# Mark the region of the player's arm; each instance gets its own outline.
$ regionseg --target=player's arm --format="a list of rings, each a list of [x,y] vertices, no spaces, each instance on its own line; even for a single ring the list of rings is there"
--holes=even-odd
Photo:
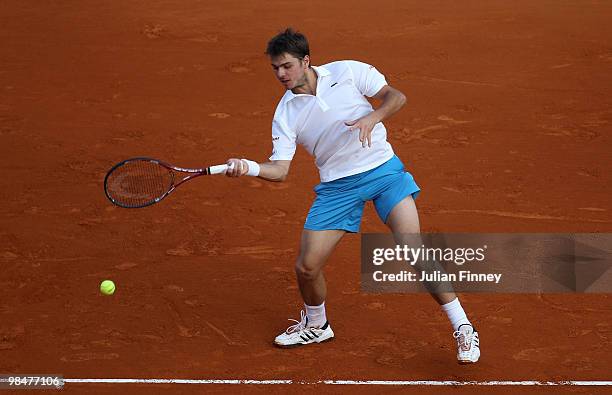
[[[226,175],[232,177],[238,177],[246,175],[257,176],[265,180],[275,182],[281,182],[286,180],[290,168],[291,160],[277,160],[259,164],[253,161],[244,159],[231,158],[226,162],[231,168],[227,170]]]
[[[259,177],[269,181],[280,182],[285,181],[288,175],[290,167],[291,160],[279,160],[263,163],[260,166],[260,172]]]
[[[372,97],[382,102],[380,106],[371,114],[377,122],[376,123],[383,121],[401,109],[404,105],[406,101],[406,96],[400,91],[388,85],[386,85],[379,90],[377,94]]]
[[[363,117],[353,121],[345,122],[346,125],[349,126],[349,130],[359,130],[360,132],[359,138],[363,145],[371,146],[371,134],[374,127],[378,122],[381,122],[400,110],[406,102],[406,98],[404,94],[398,90],[388,85],[385,85],[372,97],[382,102],[374,111]]]

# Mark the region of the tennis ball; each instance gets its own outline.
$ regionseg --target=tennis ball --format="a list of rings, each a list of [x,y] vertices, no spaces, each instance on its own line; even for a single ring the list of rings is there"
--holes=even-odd
[[[109,280],[104,280],[100,285],[100,292],[105,295],[110,295],[114,294],[115,290],[115,285],[113,281]]]

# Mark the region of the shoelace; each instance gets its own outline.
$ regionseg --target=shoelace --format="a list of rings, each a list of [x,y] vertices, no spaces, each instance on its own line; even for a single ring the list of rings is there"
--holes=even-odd
[[[473,332],[467,336],[462,332],[458,331],[453,332],[453,337],[458,340],[457,341],[458,345],[462,350],[467,351],[470,349],[471,340],[473,335]]]
[[[286,331],[287,334],[290,334],[294,332],[298,332],[303,330],[306,328],[307,322],[307,317],[304,311],[302,309],[301,314],[301,320],[299,321],[292,319],[287,319],[290,321],[296,322],[296,324],[289,326]]]

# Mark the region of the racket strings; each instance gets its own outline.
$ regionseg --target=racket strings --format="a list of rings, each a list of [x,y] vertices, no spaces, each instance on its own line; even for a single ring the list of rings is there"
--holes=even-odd
[[[113,170],[109,175],[107,179],[107,193],[114,202],[125,207],[140,207],[148,205],[162,197],[172,188],[174,176],[171,170],[155,162],[144,160],[134,160],[126,162]]]

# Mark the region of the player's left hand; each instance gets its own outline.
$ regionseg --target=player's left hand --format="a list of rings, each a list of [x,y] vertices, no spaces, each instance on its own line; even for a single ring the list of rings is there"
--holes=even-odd
[[[356,120],[350,121],[345,122],[345,125],[349,126],[349,132],[357,129],[359,130],[359,139],[362,144],[362,147],[371,147],[371,137],[372,131],[375,125],[379,122],[373,114],[373,112],[365,116]]]

